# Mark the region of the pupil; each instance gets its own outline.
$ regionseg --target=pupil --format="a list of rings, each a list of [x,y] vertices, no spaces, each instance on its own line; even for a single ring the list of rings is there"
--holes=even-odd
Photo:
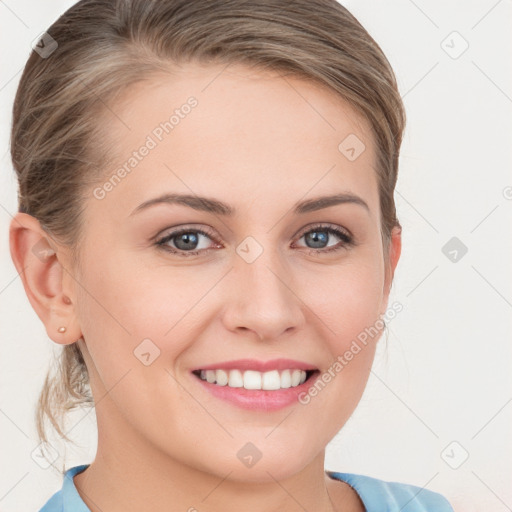
[[[181,249],[190,249],[193,245],[198,243],[198,237],[192,233],[182,233],[177,239],[175,243],[178,248]],[[180,242],[184,242],[184,246],[180,247]]]
[[[314,248],[321,248],[323,243],[327,243],[328,235],[326,232],[322,232],[314,231],[309,234],[309,236],[311,240],[314,245]]]

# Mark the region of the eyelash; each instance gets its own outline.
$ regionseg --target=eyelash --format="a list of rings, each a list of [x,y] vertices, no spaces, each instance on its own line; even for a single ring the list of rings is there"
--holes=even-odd
[[[184,228],[172,232],[156,240],[155,244],[161,249],[181,257],[185,257],[196,256],[202,253],[208,253],[212,248],[190,251],[185,251],[167,246],[167,242],[185,233],[199,233],[211,239],[216,242],[214,234],[208,230],[193,228]],[[353,246],[355,243],[352,237],[348,232],[332,226],[320,224],[314,226],[301,234],[300,239],[311,232],[322,231],[335,235],[342,240],[341,245],[337,245],[326,249],[315,249],[306,247],[308,254],[322,254],[334,252]]]

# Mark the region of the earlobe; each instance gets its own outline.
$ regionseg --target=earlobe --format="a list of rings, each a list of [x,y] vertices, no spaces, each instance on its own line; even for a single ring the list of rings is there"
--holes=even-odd
[[[48,336],[54,341],[60,344],[70,344],[76,341],[82,335],[77,321],[73,302],[75,298],[72,290],[66,290],[63,281],[63,267],[66,263],[66,257],[64,249],[42,228],[38,220],[26,213],[17,213],[11,222],[10,229],[10,249],[13,262],[21,279],[28,298],[33,308],[45,326]]]

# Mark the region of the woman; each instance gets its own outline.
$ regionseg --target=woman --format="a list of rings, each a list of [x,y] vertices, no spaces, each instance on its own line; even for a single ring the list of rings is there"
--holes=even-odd
[[[451,511],[449,503],[439,494],[406,484],[386,482],[359,474],[324,472],[324,448],[351,416],[363,392],[386,315],[391,284],[401,250],[401,231],[393,199],[405,115],[393,73],[380,48],[351,14],[334,0],[297,1],[81,0],[50,27],[28,60],[15,99],[12,135],[12,159],[19,178],[19,211],[11,225],[11,253],[29,299],[52,340],[63,346],[61,380],[47,380],[40,398],[38,431],[45,442],[45,416],[66,439],[58,419],[62,410],[94,400],[98,426],[98,445],[95,461],[66,470],[63,486],[41,511],[194,510]]]

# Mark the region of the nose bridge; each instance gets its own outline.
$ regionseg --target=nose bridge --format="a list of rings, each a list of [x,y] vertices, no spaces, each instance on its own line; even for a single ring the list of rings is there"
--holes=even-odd
[[[233,294],[230,294],[231,302],[228,308],[227,321],[231,329],[243,328],[255,331],[261,339],[268,338],[276,338],[284,332],[301,324],[302,320],[301,302],[293,292],[290,283],[291,274],[283,263],[279,253],[271,244],[272,235],[265,236],[261,235],[258,240],[254,237],[248,237],[237,246],[232,278],[235,282]]]

